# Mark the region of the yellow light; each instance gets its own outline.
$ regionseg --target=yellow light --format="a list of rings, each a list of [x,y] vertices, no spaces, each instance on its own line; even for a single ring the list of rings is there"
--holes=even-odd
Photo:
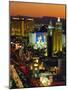
[[[36,60],[37,64],[39,60],[37,58]]]
[[[36,68],[35,66],[35,70],[38,70],[37,66]]]
[[[15,44],[16,48],[17,49],[21,48],[21,44],[20,46],[19,43],[17,43]]]
[[[38,64],[34,64],[34,66],[38,66]]]
[[[12,19],[17,20],[19,20],[19,18],[14,18],[16,17],[12,18]]]
[[[31,71],[33,68],[31,65],[30,67]]]
[[[40,82],[41,82],[43,86],[47,86],[51,85],[51,81],[46,77],[40,77]]]

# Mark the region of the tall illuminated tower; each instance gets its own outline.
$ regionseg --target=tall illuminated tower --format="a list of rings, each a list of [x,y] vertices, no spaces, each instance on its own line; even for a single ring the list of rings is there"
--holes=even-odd
[[[48,56],[51,57],[52,57],[52,53],[53,43],[53,39],[52,41],[53,37],[53,30],[54,28],[52,24],[52,21],[50,21],[48,27]]]
[[[56,24],[55,29],[53,33],[53,54],[55,54],[61,52],[62,52],[62,24],[59,17],[58,18]]]

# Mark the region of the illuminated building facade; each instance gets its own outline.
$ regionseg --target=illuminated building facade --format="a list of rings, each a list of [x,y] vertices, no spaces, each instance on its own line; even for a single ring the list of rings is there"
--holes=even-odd
[[[10,26],[11,32],[11,36],[28,36],[28,33],[33,31],[34,27],[34,19],[30,18],[18,17],[11,17],[11,28]]]
[[[62,22],[61,24],[60,19],[59,17],[56,23],[55,30],[53,32],[53,54],[55,54],[59,52],[62,52]]]
[[[52,56],[52,52],[53,40],[52,41],[53,37],[53,30],[54,28],[52,24],[52,21],[50,21],[48,27],[48,56],[51,57]]]
[[[28,36],[29,32],[35,31],[34,30],[34,19],[32,18],[28,18],[24,20],[24,35],[27,36]]]

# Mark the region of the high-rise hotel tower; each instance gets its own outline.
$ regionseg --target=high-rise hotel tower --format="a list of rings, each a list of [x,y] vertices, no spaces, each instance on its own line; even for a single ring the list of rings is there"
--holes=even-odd
[[[53,33],[54,29],[53,31],[54,28],[52,24],[52,21],[50,21],[48,27],[48,56],[51,57],[52,57],[52,53],[53,43]]]
[[[53,32],[53,54],[57,54],[56,53],[62,52],[62,30],[63,32],[62,28],[62,24],[59,17],[58,18],[56,23],[55,30]]]

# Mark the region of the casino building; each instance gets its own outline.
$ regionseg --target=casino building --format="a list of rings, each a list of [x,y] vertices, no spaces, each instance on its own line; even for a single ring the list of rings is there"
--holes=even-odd
[[[53,55],[56,54],[60,52],[62,52],[62,36],[63,32],[62,28],[62,24],[60,20],[60,18],[58,18],[55,26],[55,30],[53,32]]]

